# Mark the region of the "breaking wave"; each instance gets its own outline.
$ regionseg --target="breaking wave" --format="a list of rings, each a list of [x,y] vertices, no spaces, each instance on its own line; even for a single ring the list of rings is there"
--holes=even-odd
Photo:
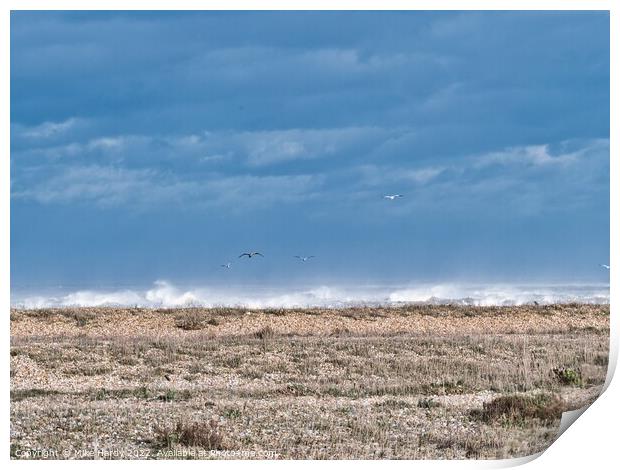
[[[111,306],[168,307],[197,306],[207,307],[224,306],[239,306],[252,309],[263,308],[328,307],[366,305],[397,305],[410,303],[431,304],[453,304],[479,306],[572,303],[609,304],[609,285],[542,285],[534,286],[504,285],[424,284],[394,287],[384,286],[334,287],[325,286],[293,289],[269,289],[265,288],[235,289],[216,287],[202,287],[181,289],[166,281],[158,280],[149,288],[139,289],[79,290],[71,292],[54,292],[47,295],[12,295],[11,302],[13,307],[32,308],[81,306],[86,307]]]

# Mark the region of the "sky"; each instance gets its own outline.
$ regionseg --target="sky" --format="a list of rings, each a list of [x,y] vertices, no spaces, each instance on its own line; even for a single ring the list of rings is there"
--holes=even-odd
[[[527,282],[608,282],[608,272],[598,266],[609,261],[609,15],[605,12],[11,12],[11,279],[13,286],[74,285],[78,286],[147,285],[159,280],[195,284],[284,285],[288,283]],[[247,250],[261,251],[265,258],[238,259]],[[382,196],[397,193],[404,196],[391,202]],[[294,255],[316,256],[304,264]],[[232,261],[230,271],[219,265]]]

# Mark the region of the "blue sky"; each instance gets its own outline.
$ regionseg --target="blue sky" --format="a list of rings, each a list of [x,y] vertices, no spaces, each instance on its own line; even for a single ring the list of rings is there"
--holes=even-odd
[[[609,260],[609,16],[603,12],[188,12],[13,12],[11,16],[11,275],[14,285],[81,284],[148,284],[157,279],[196,283],[227,282],[280,283],[460,281],[507,282],[608,281],[598,265]],[[266,258],[241,262],[236,255],[247,250],[260,250]],[[303,265],[292,257],[296,254],[317,256]],[[387,202],[382,195],[402,192],[402,199]],[[233,260],[233,269],[225,272],[218,265]]]

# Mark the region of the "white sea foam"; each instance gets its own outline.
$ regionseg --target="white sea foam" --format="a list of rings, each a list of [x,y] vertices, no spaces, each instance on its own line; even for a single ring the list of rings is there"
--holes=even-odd
[[[48,295],[30,294],[12,295],[12,306],[30,308],[79,306],[140,306],[144,307],[215,306],[242,306],[248,308],[332,307],[356,305],[397,305],[405,303],[419,303],[477,305],[483,306],[496,305],[522,305],[536,302],[540,304],[577,302],[603,304],[609,303],[609,285],[541,285],[533,286],[511,285],[470,285],[453,283],[439,284],[422,284],[403,286],[368,286],[340,287],[324,286],[282,289],[272,288],[251,288],[235,289],[210,286],[182,289],[167,281],[157,280],[152,287],[140,289],[79,290],[64,292],[57,291]]]

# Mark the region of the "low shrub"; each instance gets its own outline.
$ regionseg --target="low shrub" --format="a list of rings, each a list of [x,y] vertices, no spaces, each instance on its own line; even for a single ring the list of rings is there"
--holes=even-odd
[[[523,420],[536,418],[546,422],[550,422],[560,418],[562,413],[566,408],[566,402],[556,395],[553,395],[541,393],[533,396],[519,395],[514,395],[502,396],[485,403],[482,410],[474,410],[472,413],[473,417],[484,422],[489,423],[501,421],[511,424],[522,422]]]
[[[155,429],[157,441],[164,447],[169,448],[173,448],[178,444],[189,447],[201,447],[208,450],[224,450],[223,438],[216,420],[212,419],[207,421],[197,421],[186,423],[179,420],[173,428],[159,428]]]
[[[426,409],[435,408],[441,406],[438,402],[431,398],[422,398],[418,400],[417,407],[420,408]]]
[[[265,326],[253,334],[257,338],[263,340],[272,338],[275,334],[274,330],[269,326]]]
[[[553,369],[553,373],[557,379],[561,384],[565,385],[582,386],[583,382],[582,376],[580,371],[575,369],[561,367],[563,368],[559,368]]]
[[[200,312],[196,311],[190,311],[188,312],[184,312],[176,316],[175,321],[175,325],[179,328],[189,331],[194,330],[199,330],[204,328],[207,322],[207,320],[204,315]]]

